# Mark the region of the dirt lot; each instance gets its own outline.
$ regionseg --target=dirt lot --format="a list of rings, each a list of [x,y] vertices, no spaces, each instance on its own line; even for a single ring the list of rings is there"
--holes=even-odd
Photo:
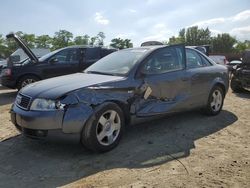
[[[50,134],[47,140],[32,140],[19,135],[10,122],[9,109],[17,92],[0,87],[0,187],[58,187],[62,186],[69,187],[181,187],[250,187],[250,93],[236,95],[229,90],[222,113],[215,117],[208,117],[197,112],[190,112],[167,117],[130,127],[119,146],[112,151],[104,154],[94,154],[83,149],[80,145],[77,137],[54,134]]]

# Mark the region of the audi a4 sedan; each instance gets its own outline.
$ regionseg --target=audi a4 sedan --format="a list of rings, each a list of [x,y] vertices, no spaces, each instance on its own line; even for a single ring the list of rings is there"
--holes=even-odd
[[[82,135],[80,140],[83,146],[93,151],[102,152],[108,151],[114,148],[119,142],[125,130],[125,125],[131,124],[131,119],[138,118],[144,118],[150,116],[161,115],[196,109],[203,109],[208,115],[216,115],[221,111],[224,99],[228,89],[228,71],[225,66],[219,65],[210,60],[207,56],[195,49],[179,45],[167,46],[163,45],[157,46],[145,46],[137,48],[126,49],[115,52],[101,59],[87,69],[83,72],[40,81],[29,85],[20,90],[12,107],[11,112],[11,118],[13,123],[24,135],[32,137],[45,137],[52,130],[56,129],[65,133],[74,133]]]

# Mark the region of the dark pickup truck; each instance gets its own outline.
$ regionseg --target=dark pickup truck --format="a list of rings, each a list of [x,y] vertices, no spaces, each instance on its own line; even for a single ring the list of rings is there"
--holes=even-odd
[[[103,57],[117,50],[100,47],[84,46],[72,46],[56,50],[41,57],[42,58],[37,58],[34,54],[22,40],[16,34],[10,34],[5,37],[15,39],[15,40],[28,56],[29,58],[17,64],[13,64],[10,59],[6,67],[3,67],[0,73],[0,84],[6,87],[20,89],[28,84],[41,80],[53,77],[80,72],[82,71]]]

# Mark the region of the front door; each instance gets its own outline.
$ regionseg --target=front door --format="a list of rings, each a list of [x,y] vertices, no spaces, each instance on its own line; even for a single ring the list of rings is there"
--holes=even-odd
[[[79,54],[79,49],[77,48],[69,48],[60,51],[50,58],[48,61],[46,68],[44,68],[44,74],[46,78],[48,78],[58,76],[75,73],[78,72],[79,68],[79,61],[80,63]]]
[[[141,71],[143,75],[145,91],[144,94],[143,99],[141,99],[136,108],[136,116],[146,116],[153,115],[162,114],[179,111],[188,108],[188,99],[190,96],[190,83],[188,75],[186,74],[185,63],[185,47],[181,45],[176,46],[171,46],[159,49],[152,54],[144,61],[140,71]]]

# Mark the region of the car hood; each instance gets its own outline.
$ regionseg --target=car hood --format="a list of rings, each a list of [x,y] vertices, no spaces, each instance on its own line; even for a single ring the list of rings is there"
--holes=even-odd
[[[33,98],[41,98],[52,99],[56,99],[62,96],[67,93],[78,89],[101,84],[108,82],[118,81],[124,79],[124,77],[117,76],[103,75],[95,74],[79,73],[75,73],[77,74],[72,74],[64,76],[57,77],[41,81],[31,84],[23,88],[20,92],[22,94],[29,96]]]
[[[38,61],[38,58],[36,56],[27,45],[22,39],[15,34],[13,33],[11,33],[7,35],[6,36],[7,39],[13,38],[18,44],[30,59],[35,63],[39,62]]]

